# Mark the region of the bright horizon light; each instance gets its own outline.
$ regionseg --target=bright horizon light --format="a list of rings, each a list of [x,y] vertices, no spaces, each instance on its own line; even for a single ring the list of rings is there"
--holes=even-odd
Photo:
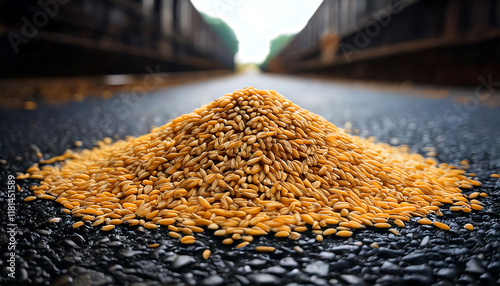
[[[234,31],[239,41],[239,48],[235,58],[237,63],[261,63],[266,57],[269,52],[270,41],[280,35],[285,34],[294,34],[302,30],[323,0],[215,0],[190,0],[196,9],[212,17],[220,18],[228,24]]]

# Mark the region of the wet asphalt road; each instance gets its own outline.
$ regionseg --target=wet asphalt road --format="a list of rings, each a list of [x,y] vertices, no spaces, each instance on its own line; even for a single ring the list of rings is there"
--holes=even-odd
[[[158,126],[236,89],[251,86],[262,89],[274,89],[302,107],[321,115],[339,127],[350,121],[351,130],[363,136],[375,136],[380,141],[395,144],[407,144],[416,152],[424,154],[428,147],[435,148],[438,161],[456,164],[466,158],[470,163],[470,172],[476,173],[483,186],[477,189],[489,193],[483,211],[457,215],[445,210],[442,220],[453,227],[449,233],[412,222],[399,232],[403,235],[398,237],[387,232],[369,229],[357,232],[350,239],[330,238],[318,244],[311,233],[304,235],[298,242],[265,237],[240,250],[221,245],[221,240],[208,232],[198,236],[199,244],[184,246],[166,235],[167,230],[143,231],[137,228],[119,227],[111,235],[88,226],[73,230],[70,226],[75,220],[61,212],[57,203],[50,201],[22,202],[30,182],[18,181],[24,192],[17,193],[16,224],[16,280],[7,277],[8,242],[6,206],[1,208],[3,230],[0,235],[0,284],[105,285],[109,284],[130,285],[256,285],[293,284],[306,285],[350,284],[409,285],[500,285],[500,181],[488,175],[500,172],[500,108],[487,107],[474,89],[447,90],[448,98],[434,99],[435,89],[409,88],[395,88],[276,75],[245,74],[228,76],[154,91],[154,78],[146,77],[144,87],[132,93],[119,93],[108,99],[89,97],[82,102],[73,102],[55,106],[40,104],[37,110],[0,110],[0,160],[1,188],[0,205],[7,205],[8,176],[21,172],[38,160],[34,151],[39,149],[46,158],[63,153],[68,148],[76,149],[74,141],[83,141],[83,148],[90,148],[103,137],[122,138],[128,135],[137,136],[148,132],[153,125]],[[271,254],[256,253],[251,247],[258,245],[276,245],[278,252]],[[208,247],[214,252],[209,260],[203,260],[200,253]],[[63,218],[60,224],[48,224],[46,219],[57,216]],[[471,232],[463,229],[464,223],[472,223],[477,228]],[[306,251],[302,254],[296,253],[292,248],[298,244]],[[146,248],[149,243],[161,243],[158,249]],[[453,99],[459,96],[466,99],[465,105]],[[376,241],[380,248],[369,246]]]

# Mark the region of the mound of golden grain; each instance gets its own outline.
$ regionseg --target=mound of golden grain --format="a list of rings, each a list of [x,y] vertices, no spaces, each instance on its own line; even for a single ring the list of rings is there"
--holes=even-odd
[[[402,228],[411,217],[424,217],[431,212],[441,215],[439,208],[444,203],[453,205],[453,210],[469,211],[482,208],[477,200],[468,201],[458,187],[470,188],[481,183],[467,178],[463,170],[409,153],[405,147],[394,147],[349,135],[319,116],[299,107],[274,91],[246,88],[224,96],[188,114],[183,115],[143,136],[113,143],[107,140],[94,149],[76,153],[68,152],[43,163],[51,163],[64,159],[60,166],[47,165],[40,169],[35,165],[27,171],[31,177],[42,180],[39,186],[32,187],[37,197],[57,200],[70,213],[95,226],[102,225],[102,230],[111,230],[118,224],[139,225],[152,229],[167,225],[171,236],[180,238],[183,243],[192,243],[196,240],[191,234],[204,231],[204,227],[214,230],[216,235],[226,236],[224,244],[231,244],[236,240],[244,240],[237,247],[245,246],[256,235],[264,235],[272,232],[275,236],[296,239],[310,226],[320,241],[326,235],[350,236],[352,229],[369,227],[390,228],[393,233],[399,234],[392,224]],[[437,227],[449,229],[445,224],[434,222]],[[434,223],[424,218],[419,223]],[[82,226],[84,222],[77,222],[74,227]]]

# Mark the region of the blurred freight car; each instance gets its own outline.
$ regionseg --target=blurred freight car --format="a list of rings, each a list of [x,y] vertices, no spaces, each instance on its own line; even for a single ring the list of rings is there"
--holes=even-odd
[[[101,1],[95,0],[72,1],[68,0],[52,0],[30,1],[2,0],[0,4],[0,52],[1,58],[0,77],[55,76],[112,74],[119,73],[145,73],[147,66],[158,66],[161,72],[221,69],[234,69],[234,52],[202,18],[199,13],[188,0],[105,0]]]
[[[448,0],[444,1],[420,0],[325,0],[304,28],[268,65],[267,70],[274,72],[304,72],[360,79],[392,81],[407,81],[463,85],[476,84],[479,75],[500,74],[500,1],[496,0]]]

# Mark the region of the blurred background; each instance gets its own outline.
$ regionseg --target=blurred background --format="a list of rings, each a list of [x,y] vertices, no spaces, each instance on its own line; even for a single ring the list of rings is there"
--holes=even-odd
[[[475,87],[485,81],[492,85],[500,80],[500,1],[492,0],[370,0],[318,0],[304,1],[186,0],[84,0],[80,1],[60,0],[0,0],[0,86],[1,106],[23,106],[31,109],[38,101],[81,100],[89,94],[99,94],[109,98],[115,90],[131,89],[146,74],[155,74],[159,77],[168,77],[161,86],[175,85],[239,72],[296,74],[307,76],[401,84],[420,84]]]

